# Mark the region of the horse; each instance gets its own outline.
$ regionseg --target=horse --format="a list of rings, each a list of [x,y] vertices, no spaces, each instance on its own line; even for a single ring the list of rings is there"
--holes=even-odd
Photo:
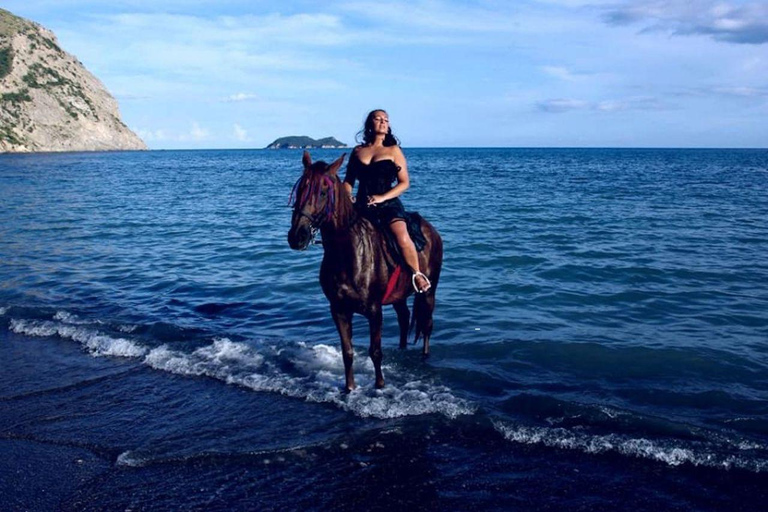
[[[368,319],[370,336],[369,355],[375,368],[375,387],[380,390],[385,385],[381,367],[383,356],[381,347],[382,307],[391,304],[396,312],[400,331],[399,348],[406,349],[409,331],[415,327],[414,344],[422,337],[423,343],[422,357],[428,357],[433,325],[433,312],[442,263],[443,247],[442,240],[436,229],[424,219],[420,219],[420,228],[426,240],[424,248],[418,253],[420,270],[427,276],[432,285],[426,292],[415,294],[412,318],[406,300],[413,293],[412,272],[389,248],[384,234],[354,208],[354,204],[338,175],[346,153],[329,165],[322,161],[313,163],[310,154],[305,151],[302,160],[304,171],[294,186],[289,201],[293,203],[292,223],[288,235],[289,246],[295,250],[305,250],[313,240],[317,230],[321,233],[324,252],[319,277],[322,290],[330,305],[330,311],[340,337],[345,373],[346,392],[350,392],[356,388],[353,370],[352,316],[356,313]]]

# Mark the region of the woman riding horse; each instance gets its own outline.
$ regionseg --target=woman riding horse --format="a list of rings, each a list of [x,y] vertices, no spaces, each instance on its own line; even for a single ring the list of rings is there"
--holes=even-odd
[[[350,158],[344,183],[350,197],[355,181],[359,181],[356,208],[378,228],[391,230],[396,240],[404,260],[413,273],[413,285],[416,293],[425,293],[431,286],[430,280],[420,271],[416,247],[408,232],[405,211],[399,196],[409,188],[409,178],[406,160],[397,140],[392,133],[387,112],[378,108],[367,115],[362,132],[363,144],[356,146]],[[397,185],[391,185],[396,179]]]
[[[442,264],[443,245],[440,235],[429,222],[417,215],[405,214],[397,197],[408,185],[405,160],[398,146],[385,146],[386,136],[391,134],[385,116],[379,120],[371,143],[357,148],[355,158],[361,160],[359,164],[350,165],[347,175],[348,183],[342,183],[337,174],[344,161],[344,154],[330,165],[322,161],[313,163],[308,152],[303,155],[304,172],[295,184],[291,195],[294,200],[291,227],[288,234],[288,243],[292,249],[305,250],[319,229],[322,237],[324,254],[320,270],[320,284],[329,304],[341,341],[347,392],[356,388],[353,369],[352,320],[353,314],[361,314],[368,319],[370,336],[369,354],[374,366],[376,388],[383,387],[381,335],[383,305],[392,305],[396,312],[400,331],[400,348],[406,348],[409,329],[414,327],[416,340],[423,339],[423,355],[428,356],[437,288]],[[400,262],[382,230],[377,227],[381,219],[403,239],[399,226],[405,229],[405,217],[412,221],[423,246],[417,253],[409,236],[405,234],[410,245],[401,252],[413,272],[401,271]],[[363,208],[354,205],[350,193],[355,176],[360,182],[359,197],[371,196]],[[414,289],[418,292],[413,302],[413,314],[409,311],[407,300]],[[390,186],[398,178],[398,186]]]

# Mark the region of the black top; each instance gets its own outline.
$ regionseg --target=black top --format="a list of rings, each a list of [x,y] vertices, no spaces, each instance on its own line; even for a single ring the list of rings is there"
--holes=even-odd
[[[367,196],[384,194],[392,189],[396,180],[401,167],[391,160],[381,160],[365,164],[353,153],[349,162],[344,182],[354,186],[355,180],[359,181],[356,206],[359,211],[377,225],[386,225],[395,220],[405,220],[405,210],[398,197],[373,206],[367,206]]]

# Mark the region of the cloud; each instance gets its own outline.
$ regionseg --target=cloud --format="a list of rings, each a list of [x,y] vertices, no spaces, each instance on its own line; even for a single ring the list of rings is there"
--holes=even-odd
[[[235,102],[254,101],[259,99],[258,95],[250,93],[243,93],[239,93],[233,94],[223,99],[222,101],[227,102]]]
[[[554,66],[542,66],[541,70],[545,73],[556,78],[566,81],[573,82],[583,79],[586,76],[581,74],[576,74],[564,67]]]
[[[179,142],[200,141],[209,138],[210,134],[206,129],[202,128],[198,122],[193,122],[188,132],[175,133],[162,129],[155,130],[143,128],[138,128],[134,131],[146,142]]]
[[[568,99],[549,99],[536,104],[538,110],[545,112],[556,113],[560,113],[575,110],[581,110],[589,107],[590,103],[582,100]]]
[[[722,85],[718,86],[698,87],[683,89],[675,94],[683,97],[689,96],[698,97],[709,97],[716,96],[740,99],[745,99],[760,100],[764,98],[768,98],[768,87],[758,87],[734,85]]]
[[[646,24],[642,32],[664,31],[677,35],[707,35],[718,41],[743,44],[761,44],[768,43],[768,6],[765,2],[759,3],[737,4],[733,2],[716,2],[709,0],[694,2],[682,0],[664,1],[654,0],[652,1],[629,2],[607,9],[603,18],[608,24],[617,25]]]
[[[233,127],[235,139],[242,142],[245,142],[249,140],[248,137],[247,131],[240,126],[239,124],[235,123]]]
[[[713,92],[729,96],[734,96],[748,98],[763,98],[768,97],[768,88],[762,87],[757,87],[734,86],[730,87],[717,87],[713,89]]]
[[[200,127],[200,126],[197,122],[193,122],[191,129],[189,133],[189,137],[193,140],[198,141],[206,139],[209,135],[208,131]]]
[[[153,130],[139,128],[135,130],[137,135],[146,142],[164,141],[169,140],[169,138],[164,130]]]
[[[595,101],[589,101],[574,99],[567,99],[559,98],[546,100],[536,103],[536,108],[540,111],[550,113],[560,113],[577,110],[602,112],[607,113],[632,110],[639,111],[649,111],[668,110],[672,107],[653,97],[632,97],[630,98]]]
[[[394,27],[407,26],[436,31],[473,32],[487,33],[492,32],[511,32],[517,30],[521,22],[513,16],[494,10],[467,6],[461,3],[443,2],[435,0],[412,0],[408,1],[372,2],[368,1],[359,1],[343,4],[342,9],[359,14],[371,19]]]

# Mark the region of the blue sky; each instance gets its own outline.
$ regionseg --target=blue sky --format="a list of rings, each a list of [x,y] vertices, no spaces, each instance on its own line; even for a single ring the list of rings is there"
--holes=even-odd
[[[4,0],[2,7],[54,30],[62,47],[79,58],[118,99],[125,122],[153,148],[259,148],[284,135],[334,136],[351,145],[366,113],[372,108],[387,108],[395,132],[406,147],[460,146],[713,147],[768,147],[768,2],[714,1],[581,1],[577,0],[505,1],[398,0],[374,1],[143,0]]]

